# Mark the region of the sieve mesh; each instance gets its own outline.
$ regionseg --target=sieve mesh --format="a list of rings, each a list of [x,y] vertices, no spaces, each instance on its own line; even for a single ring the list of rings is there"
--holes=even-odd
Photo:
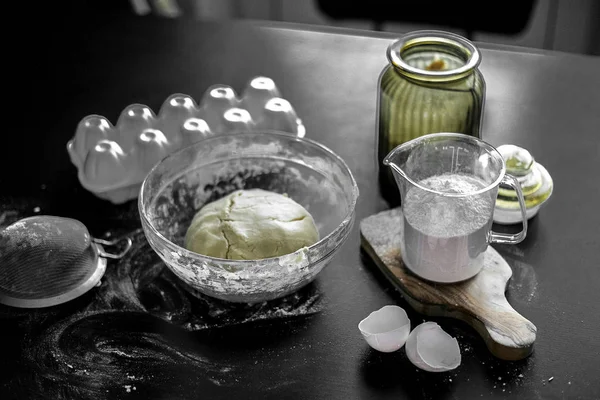
[[[61,303],[77,296],[93,287],[103,275],[106,265],[106,259],[98,257],[105,254],[101,247],[94,243],[95,239],[91,238],[87,228],[80,222],[73,219],[50,216],[35,216],[18,221],[0,232],[0,301],[6,304],[27,307],[38,307]]]

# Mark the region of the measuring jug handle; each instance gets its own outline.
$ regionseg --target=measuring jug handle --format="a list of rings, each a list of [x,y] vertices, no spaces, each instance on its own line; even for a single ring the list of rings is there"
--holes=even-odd
[[[522,231],[516,234],[507,234],[490,231],[489,243],[510,244],[516,244],[522,242],[526,237],[528,225],[526,214],[526,206],[520,183],[518,181],[513,175],[506,174],[501,182],[511,187],[516,191],[522,215],[522,223],[523,227]]]

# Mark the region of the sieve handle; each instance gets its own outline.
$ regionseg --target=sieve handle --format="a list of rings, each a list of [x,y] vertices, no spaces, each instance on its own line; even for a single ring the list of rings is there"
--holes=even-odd
[[[110,241],[94,238],[91,240],[95,243],[107,246],[116,246],[119,242],[125,241],[125,244],[121,252],[115,254],[106,252],[102,249],[98,248],[99,255],[106,258],[117,259],[121,258],[128,252],[132,245],[132,240],[128,237],[123,238]]]

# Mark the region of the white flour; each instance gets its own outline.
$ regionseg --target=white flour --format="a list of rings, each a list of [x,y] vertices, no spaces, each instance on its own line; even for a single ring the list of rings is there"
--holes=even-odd
[[[487,234],[492,222],[493,210],[493,201],[489,193],[460,197],[446,197],[414,186],[407,193],[403,202],[404,224],[404,241],[402,251],[404,262],[413,272],[428,280],[439,282],[454,282],[467,279],[475,275],[483,267],[483,254],[487,247]],[[431,177],[419,182],[420,185],[439,192],[464,194],[477,191],[487,186],[484,182],[473,176],[454,174],[446,174]]]

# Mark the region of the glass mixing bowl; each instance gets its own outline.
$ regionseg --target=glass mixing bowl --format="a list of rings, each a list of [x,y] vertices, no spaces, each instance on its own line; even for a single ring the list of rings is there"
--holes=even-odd
[[[254,303],[282,297],[311,282],[339,250],[351,231],[355,215],[355,207],[359,192],[351,172],[343,160],[329,149],[313,141],[278,132],[254,132],[216,136],[203,140],[169,155],[160,162],[148,173],[141,187],[138,203],[143,229],[150,246],[155,250],[171,271],[187,284],[185,289],[228,301]],[[321,239],[313,245],[284,256],[255,260],[231,260],[208,257],[185,249],[183,244],[187,229],[195,213],[203,206],[236,190],[258,188],[287,195],[310,211],[318,228]]]

